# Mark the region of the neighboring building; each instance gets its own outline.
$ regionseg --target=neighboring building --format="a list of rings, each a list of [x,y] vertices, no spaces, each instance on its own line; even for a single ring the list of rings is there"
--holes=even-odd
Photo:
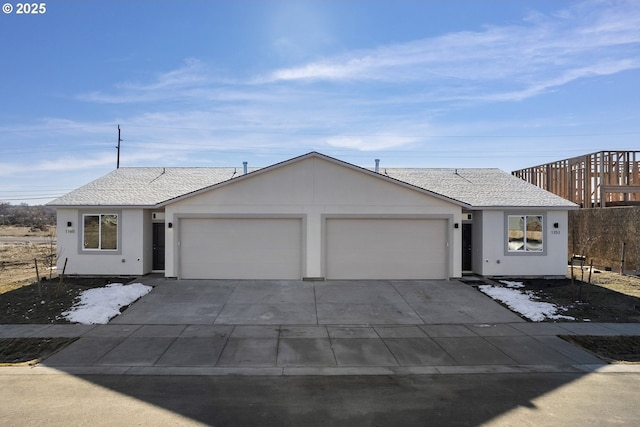
[[[614,206],[640,205],[640,151],[601,151],[515,171],[511,174],[575,203],[584,208]]]
[[[314,152],[270,166],[242,173],[233,168],[120,168],[50,203],[57,208],[57,239],[60,271],[67,258],[66,275],[140,275],[162,270],[166,276],[189,279],[452,279],[468,272],[488,276],[565,276],[567,267],[567,213],[578,206],[498,169],[366,169]]]

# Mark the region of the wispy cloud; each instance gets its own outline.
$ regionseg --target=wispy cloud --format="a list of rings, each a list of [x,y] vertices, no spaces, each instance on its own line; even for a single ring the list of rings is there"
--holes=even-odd
[[[466,31],[363,50],[357,50],[297,66],[279,69],[245,80],[222,77],[199,59],[189,58],[178,68],[158,75],[150,82],[123,82],[115,84],[112,92],[96,91],[78,96],[85,101],[117,104],[155,102],[165,100],[183,100],[209,102],[273,101],[272,93],[282,97],[282,87],[289,89],[288,96],[294,95],[291,84],[297,82],[328,84],[332,83],[391,84],[408,87],[417,84],[435,100],[517,101],[540,94],[581,78],[612,74],[640,68],[640,4],[634,1],[604,2],[579,2],[549,15],[532,12],[518,25],[490,26],[481,31]]]
[[[632,1],[595,1],[575,3],[557,3],[564,8],[548,15],[533,11],[517,24],[487,27],[478,31],[465,31],[362,50],[355,50],[296,66],[272,70],[243,80],[237,77],[225,77],[204,61],[190,58],[174,70],[167,71],[142,82],[119,82],[110,89],[79,95],[83,101],[107,104],[153,104],[146,114],[131,116],[124,110],[117,122],[127,126],[127,142],[140,150],[152,150],[153,144],[174,144],[173,152],[188,156],[199,151],[243,149],[256,150],[267,147],[294,148],[299,146],[303,134],[306,147],[317,149],[387,150],[430,142],[435,128],[431,123],[443,112],[458,111],[466,105],[522,101],[555,91],[572,82],[587,78],[610,75],[640,68],[640,3]]]
[[[380,81],[397,84],[412,83],[432,84],[451,83],[456,90],[444,95],[456,99],[461,85],[467,93],[466,98],[473,97],[491,100],[519,100],[583,77],[611,74],[640,67],[640,5],[636,2],[590,2],[573,5],[550,16],[533,13],[519,25],[489,27],[477,32],[459,32],[436,37],[352,52],[299,66],[276,70],[264,78],[264,81],[275,82],[307,81],[354,82]]]
[[[204,73],[203,66],[200,60],[193,58],[187,58],[183,67],[159,75],[153,83],[149,84],[133,83],[131,82],[118,84],[117,87],[122,89],[144,91],[150,90],[167,89],[186,87],[191,87],[205,83],[209,80]]]
[[[136,82],[122,82],[115,84],[113,93],[106,93],[102,91],[96,91],[79,95],[78,99],[85,101],[104,103],[132,103],[149,102],[174,98],[197,98],[202,95],[201,88],[206,87],[213,82],[204,65],[200,60],[193,58],[187,58],[181,67],[158,75],[154,80],[148,83]]]
[[[389,149],[407,145],[420,139],[416,137],[412,137],[393,135],[354,136],[345,135],[326,138],[326,143],[330,146],[340,148],[345,148],[366,151],[375,151]]]

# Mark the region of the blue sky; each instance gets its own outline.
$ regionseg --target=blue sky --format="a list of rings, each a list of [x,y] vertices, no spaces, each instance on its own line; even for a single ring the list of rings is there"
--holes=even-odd
[[[9,0],[15,10],[10,14],[0,13],[0,202],[42,204],[116,168],[117,125],[122,129],[121,166],[243,166],[265,166],[314,150],[362,166],[373,167],[375,158],[381,158],[381,167],[496,167],[509,171],[601,150],[640,149],[640,1],[458,1],[347,0],[305,1],[116,1],[48,1],[42,15],[16,15],[16,2]]]

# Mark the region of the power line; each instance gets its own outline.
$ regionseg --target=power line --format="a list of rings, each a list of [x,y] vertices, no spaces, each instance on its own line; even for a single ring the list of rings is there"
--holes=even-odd
[[[131,128],[145,128],[179,130],[208,131],[223,133],[271,134],[299,135],[304,136],[354,136],[367,137],[380,136],[380,133],[355,133],[335,131],[298,131],[290,129],[275,130],[261,129],[229,129],[210,127],[199,127],[167,126],[132,124],[126,124]],[[421,138],[546,138],[569,137],[609,136],[626,135],[640,135],[640,130],[638,131],[581,133],[532,135],[528,134],[482,135],[451,135],[443,134],[439,135],[411,134],[393,134],[394,137]],[[2,133],[37,132],[101,128],[113,126],[111,123],[106,125],[80,126],[57,128],[47,128],[19,129],[11,130],[3,129]]]
[[[61,131],[67,130],[90,129],[108,127],[112,127],[112,124],[104,125],[81,126],[77,126],[63,127],[57,128],[43,127],[27,129],[12,129],[14,130],[6,129],[2,129],[2,133],[21,133],[38,132]]]
[[[11,197],[19,197],[25,196],[23,197],[49,196],[63,194],[72,190],[55,189],[57,190],[45,191],[34,192],[26,191],[4,191],[4,190],[0,192],[0,199],[4,196]],[[13,194],[5,194],[7,193],[15,193]]]
[[[210,131],[222,133],[277,134],[295,135],[324,136],[380,137],[381,133],[352,133],[336,131],[314,132],[301,132],[289,129],[285,130],[263,130],[241,129],[229,129],[194,127],[179,127],[129,124],[128,126],[134,128],[147,128],[162,129],[181,130]],[[392,134],[395,137],[420,138],[544,138],[567,137],[609,136],[624,135],[640,135],[640,131],[629,131],[627,132],[603,132],[591,133],[557,134],[535,135],[526,134],[498,135],[441,135]]]
[[[4,198],[0,198],[0,202],[4,202],[30,200],[45,200],[54,199],[58,197],[62,196],[62,194],[57,194],[59,195],[55,195],[43,197],[25,197],[8,199]]]

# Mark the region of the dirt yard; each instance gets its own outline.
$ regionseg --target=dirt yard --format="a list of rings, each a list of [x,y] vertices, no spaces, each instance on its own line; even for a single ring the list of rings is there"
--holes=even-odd
[[[559,336],[563,339],[587,350],[610,363],[633,364],[640,363],[640,337],[636,336]]]
[[[10,227],[2,226],[0,230],[0,324],[34,324],[69,323],[60,317],[61,313],[71,308],[82,291],[92,287],[101,287],[107,284],[127,282],[131,279],[114,277],[100,278],[80,278],[66,277],[60,282],[55,265],[55,258],[50,256],[56,252],[55,239],[50,230],[44,231],[33,231],[26,227]],[[41,281],[38,284],[34,259],[38,259],[38,268]]]
[[[46,231],[34,231],[26,227],[1,226],[0,231],[0,295],[12,290],[35,282],[37,277],[34,258],[38,260],[38,271],[41,278],[51,279],[56,277],[55,260],[56,247],[55,238],[55,229],[52,228]]]
[[[37,324],[70,323],[60,315],[71,308],[80,294],[86,289],[105,286],[111,283],[128,283],[131,278],[103,277],[88,278],[66,277],[61,282],[58,277],[51,280],[43,280],[40,284],[34,283],[28,284],[18,287],[12,286],[10,290],[0,294],[0,324]]]
[[[559,314],[573,317],[578,321],[632,323],[640,322],[640,276],[620,275],[616,273],[603,271],[594,268],[591,274],[591,280],[589,285],[589,271],[586,266],[584,270],[575,267],[573,271],[574,278],[573,285],[571,278],[571,269],[568,269],[567,278],[560,280],[546,280],[542,279],[528,280],[514,278],[509,280],[519,281],[525,284],[524,290],[532,291],[543,301],[553,303],[568,309]]]

